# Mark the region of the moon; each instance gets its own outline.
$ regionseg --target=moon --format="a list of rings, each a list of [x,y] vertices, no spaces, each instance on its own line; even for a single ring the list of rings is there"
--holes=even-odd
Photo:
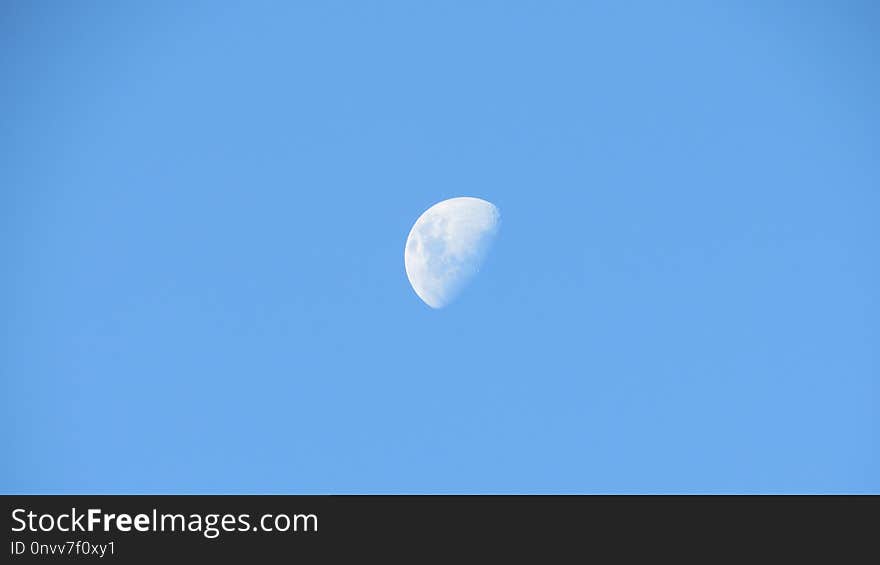
[[[436,203],[421,214],[411,229],[406,242],[404,256],[406,274],[416,294],[430,307],[436,309],[442,308],[452,302],[480,269],[500,227],[500,212],[494,204],[483,199],[472,197],[456,197]]]

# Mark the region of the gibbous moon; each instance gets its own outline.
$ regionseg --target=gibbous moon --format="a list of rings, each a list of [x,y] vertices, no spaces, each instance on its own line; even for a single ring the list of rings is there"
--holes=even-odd
[[[488,201],[472,197],[458,197],[442,201],[432,206],[417,219],[410,232],[406,242],[404,257],[407,276],[416,294],[431,308],[441,308],[450,303],[479,270],[497,233],[500,223],[500,213],[497,207]]]

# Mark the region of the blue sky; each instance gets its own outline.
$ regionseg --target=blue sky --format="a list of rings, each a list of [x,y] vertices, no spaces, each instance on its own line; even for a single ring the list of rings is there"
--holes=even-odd
[[[0,443],[2,492],[236,493],[657,492],[880,492],[878,396],[880,190],[877,4],[869,2],[395,2],[233,3],[19,2],[0,6],[0,261]],[[435,312],[417,299],[404,274],[403,248],[411,224],[428,205],[453,196],[478,196],[498,205],[504,222],[484,269],[454,305]]]

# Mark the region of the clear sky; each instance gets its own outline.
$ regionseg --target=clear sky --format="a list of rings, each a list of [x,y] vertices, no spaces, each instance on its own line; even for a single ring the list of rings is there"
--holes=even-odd
[[[0,5],[0,443],[2,492],[233,493],[726,492],[880,492],[880,252],[880,79],[878,73],[880,10],[875,2],[17,2]],[[503,224],[482,272],[452,306],[433,311],[417,298],[404,275],[403,246],[414,220],[431,204],[455,196],[479,196],[499,206]]]

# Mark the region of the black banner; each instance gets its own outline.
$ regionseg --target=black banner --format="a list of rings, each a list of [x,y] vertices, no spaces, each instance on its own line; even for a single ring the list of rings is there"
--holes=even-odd
[[[324,560],[354,556],[375,559],[396,557],[418,562],[440,554],[451,558],[560,555],[583,559],[610,551],[619,558],[636,555],[677,556],[693,554],[711,557],[738,554],[744,557],[790,556],[795,552],[875,555],[880,498],[851,496],[295,496],[4,496],[6,543],[3,549],[11,563],[94,560],[122,563],[220,559],[237,561],[310,558]]]

